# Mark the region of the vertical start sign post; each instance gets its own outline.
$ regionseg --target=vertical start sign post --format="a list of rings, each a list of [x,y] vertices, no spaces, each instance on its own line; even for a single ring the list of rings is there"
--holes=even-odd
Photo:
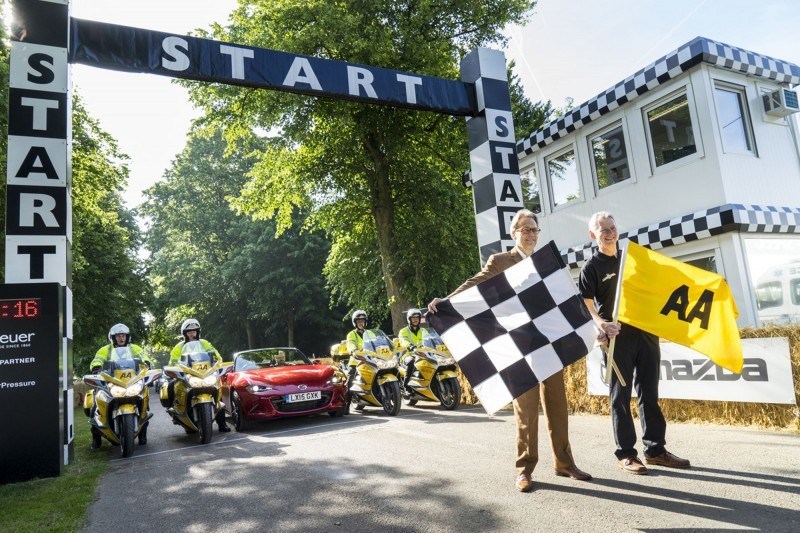
[[[462,60],[460,81],[191,37],[71,18],[69,0],[12,0],[8,144],[5,282],[0,310],[37,309],[37,316],[1,317],[0,344],[5,337],[17,351],[0,347],[0,453],[0,483],[59,474],[72,455],[73,430],[72,381],[71,202],[71,98],[70,63],[133,72],[275,90],[466,117],[479,251],[482,264],[493,253],[513,247],[508,226],[514,212],[523,207],[505,59],[503,53],[479,47]]]
[[[70,21],[68,0],[12,0],[12,13],[9,88],[8,145],[6,184],[5,284],[0,289],[0,425],[0,483],[60,475],[64,465],[69,463],[73,451],[71,277],[71,106],[68,50]]]

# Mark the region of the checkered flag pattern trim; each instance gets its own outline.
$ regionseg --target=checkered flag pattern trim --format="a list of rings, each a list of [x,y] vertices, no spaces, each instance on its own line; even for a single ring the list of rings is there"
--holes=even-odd
[[[734,204],[726,204],[636,229],[619,235],[620,242],[630,239],[639,244],[654,250],[697,240],[733,231],[752,233],[785,233],[789,234],[800,233],[800,209],[796,208]],[[591,242],[560,252],[562,259],[570,268],[579,268],[590,259],[596,249],[596,244]]]
[[[430,323],[441,335],[488,414],[492,414],[558,371],[585,356],[593,346],[596,335],[594,324],[556,247],[552,241],[533,255],[496,276],[437,304],[437,313],[429,316]]]
[[[697,37],[612,87],[577,107],[570,113],[556,120],[517,143],[517,152],[519,156],[533,153],[562,137],[586,125],[602,116],[652,90],[702,62],[728,70],[792,85],[800,84],[800,67],[792,63],[759,54],[701,37]]]

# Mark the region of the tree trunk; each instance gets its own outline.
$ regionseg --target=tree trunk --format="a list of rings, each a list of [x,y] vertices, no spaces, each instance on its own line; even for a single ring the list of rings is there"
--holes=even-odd
[[[258,347],[258,340],[253,321],[251,320],[245,320],[246,335],[247,337],[248,349],[254,349]]]
[[[294,309],[290,308],[287,311],[286,323],[287,325],[287,346],[291,347],[295,347],[294,340],[294,326],[295,324]]]
[[[373,172],[368,173],[368,179],[372,202],[372,213],[376,224],[378,242],[380,250],[382,271],[384,277],[394,331],[395,335],[405,324],[404,312],[409,306],[408,300],[401,292],[405,275],[396,268],[397,251],[394,242],[394,205],[392,197],[392,189],[389,177],[389,157],[381,150],[380,133],[372,131],[365,139],[365,145],[374,164]]]

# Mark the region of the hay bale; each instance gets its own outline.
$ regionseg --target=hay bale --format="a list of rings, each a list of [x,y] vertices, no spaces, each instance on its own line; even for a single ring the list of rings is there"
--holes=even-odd
[[[659,402],[667,421],[680,422],[705,423],[739,426],[754,426],[760,428],[785,430],[800,433],[800,410],[797,406],[789,405],[664,399]],[[564,374],[565,385],[570,413],[577,413],[610,415],[610,402],[608,397],[588,396],[585,358],[565,369]],[[789,344],[793,378],[796,398],[800,398],[800,325],[772,325],[759,328],[745,328],[740,332],[742,338],[787,337]],[[468,404],[477,404],[478,400],[468,383],[459,370],[459,379],[462,389],[462,402]],[[638,409],[635,398],[631,400],[632,411],[638,419]]]

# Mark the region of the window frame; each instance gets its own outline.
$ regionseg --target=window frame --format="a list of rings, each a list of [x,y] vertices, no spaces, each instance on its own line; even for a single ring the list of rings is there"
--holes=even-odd
[[[746,87],[722,79],[712,78],[712,91],[718,131],[720,135],[720,141],[723,153],[729,154],[750,155],[757,157],[758,155],[752,118],[748,101]],[[725,139],[722,129],[722,119],[720,115],[719,101],[717,95],[717,89],[734,93],[738,96],[742,115],[743,125],[745,136],[751,148],[747,150],[740,150],[732,149],[726,146]]]
[[[641,118],[646,140],[651,173],[654,176],[692,162],[704,157],[702,138],[696,106],[691,84],[687,83],[660,97],[643,104],[640,108]],[[681,96],[686,96],[690,119],[692,125],[696,151],[692,154],[659,166],[656,163],[655,154],[648,115],[649,111]]]
[[[575,142],[573,142],[561,149],[554,151],[543,158],[543,166],[546,173],[546,178],[548,194],[548,205],[551,212],[555,212],[559,210],[575,204],[584,202],[586,197],[584,189],[578,150]],[[549,162],[566,154],[571,151],[573,152],[577,177],[578,188],[580,195],[580,199],[570,200],[558,205],[555,204],[555,199],[554,190],[551,177]]]
[[[630,140],[629,138],[627,124],[624,116],[606,126],[598,129],[586,135],[585,139],[589,157],[589,162],[595,197],[605,194],[609,191],[620,187],[632,184],[636,182],[636,174],[632,162]],[[626,153],[628,167],[630,178],[600,189],[596,165],[592,143],[593,139],[617,128],[618,127],[622,128]]]
[[[673,258],[686,264],[691,261],[713,257],[718,270],[715,273],[723,277],[726,277],[721,251],[719,247],[715,247],[673,257]]]
[[[526,199],[523,184],[523,176],[532,171],[539,190],[539,212],[533,211],[538,216],[543,216],[545,213],[545,208],[544,193],[541,180],[538,170],[538,165],[536,159],[530,164],[519,170],[520,178],[520,185],[522,192],[522,202],[524,207],[526,208],[525,203]]]

